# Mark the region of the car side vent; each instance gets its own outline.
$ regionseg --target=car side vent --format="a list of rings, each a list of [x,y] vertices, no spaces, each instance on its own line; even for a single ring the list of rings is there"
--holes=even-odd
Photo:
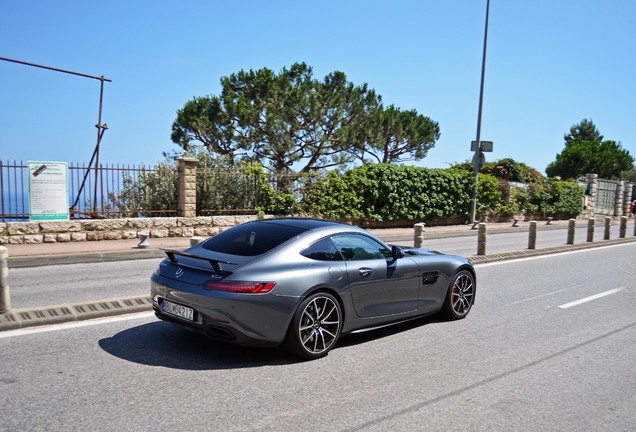
[[[438,280],[439,276],[439,272],[426,272],[422,274],[422,280],[423,284],[433,284]]]

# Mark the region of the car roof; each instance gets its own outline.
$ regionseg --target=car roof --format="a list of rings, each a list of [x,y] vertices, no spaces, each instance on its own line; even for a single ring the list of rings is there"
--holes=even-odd
[[[312,230],[317,228],[332,227],[352,227],[349,225],[333,221],[311,218],[285,218],[264,219],[254,222],[261,223],[283,225],[292,226],[307,230]]]

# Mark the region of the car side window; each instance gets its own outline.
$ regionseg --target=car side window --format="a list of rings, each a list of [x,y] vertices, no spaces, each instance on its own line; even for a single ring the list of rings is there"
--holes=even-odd
[[[329,238],[325,238],[314,243],[302,251],[301,250],[301,255],[311,259],[323,261],[343,261],[343,257]]]
[[[392,256],[391,251],[381,244],[374,240],[366,236],[357,234],[345,234],[332,237],[334,243],[346,261],[363,260],[371,260],[391,258]]]

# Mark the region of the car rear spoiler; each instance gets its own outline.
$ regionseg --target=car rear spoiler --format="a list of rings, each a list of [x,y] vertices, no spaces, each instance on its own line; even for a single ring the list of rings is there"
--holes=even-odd
[[[190,258],[208,261],[212,267],[217,273],[223,271],[221,264],[234,265],[239,265],[236,263],[234,263],[201,256],[186,252],[174,250],[164,250],[171,262],[178,263],[178,260],[177,256],[184,256]]]

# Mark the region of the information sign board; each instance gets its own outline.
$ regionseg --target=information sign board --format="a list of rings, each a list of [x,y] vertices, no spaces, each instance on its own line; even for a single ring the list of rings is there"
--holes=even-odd
[[[69,220],[68,186],[67,174],[68,168],[66,162],[56,162],[28,161],[29,191],[29,213],[31,221],[60,220]]]

